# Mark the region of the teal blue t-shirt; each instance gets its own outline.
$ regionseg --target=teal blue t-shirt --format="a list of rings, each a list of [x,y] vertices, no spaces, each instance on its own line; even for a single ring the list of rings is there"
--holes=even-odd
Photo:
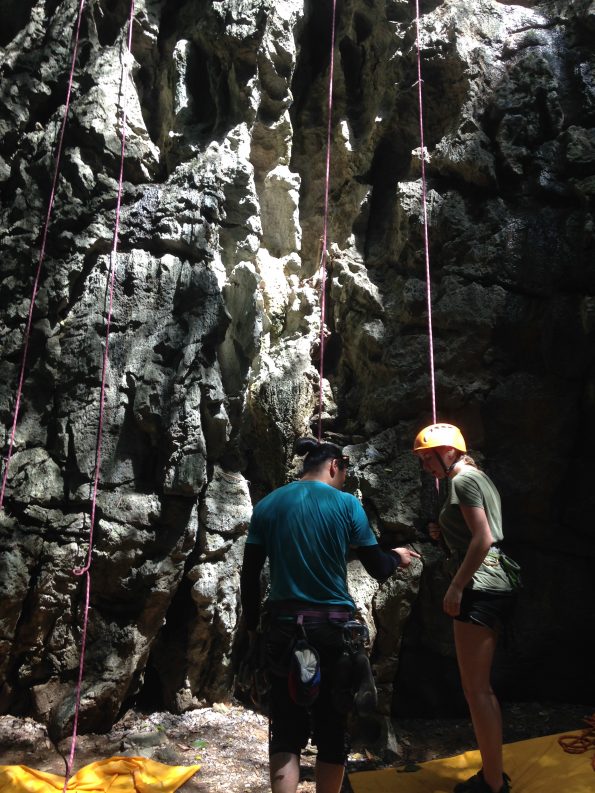
[[[254,509],[246,542],[264,546],[270,563],[270,588],[269,601],[294,600],[333,605],[346,605],[353,609],[353,601],[348,591],[346,581],[348,552],[350,547],[364,547],[378,544],[362,507],[354,496],[319,481],[300,480],[281,487],[258,502]]]

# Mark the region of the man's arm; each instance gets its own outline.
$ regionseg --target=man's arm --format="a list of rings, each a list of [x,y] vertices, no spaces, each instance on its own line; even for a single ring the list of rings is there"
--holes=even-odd
[[[260,577],[266,558],[266,551],[263,545],[246,542],[240,578],[240,590],[242,610],[247,630],[256,631],[259,622],[261,597],[260,582]]]
[[[421,558],[418,553],[407,548],[397,548],[385,551],[377,544],[366,546],[356,548],[356,552],[359,559],[366,570],[366,572],[381,583],[385,580],[399,567],[405,567],[409,565],[413,558]]]
[[[359,501],[353,495],[346,495],[352,511],[353,533],[351,537],[351,543],[368,574],[380,582],[385,580],[399,567],[405,567],[409,565],[413,558],[420,558],[420,554],[405,547],[400,547],[384,551],[378,544],[370,526],[365,512]]]

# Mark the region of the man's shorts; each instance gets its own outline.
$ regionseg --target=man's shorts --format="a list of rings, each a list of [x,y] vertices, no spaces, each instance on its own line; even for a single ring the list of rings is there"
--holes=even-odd
[[[297,705],[290,699],[287,672],[291,645],[296,633],[296,621],[271,618],[266,634],[267,652],[270,674],[269,712],[270,724],[269,755],[286,752],[299,756],[311,737],[318,750],[317,757],[324,762],[345,765],[348,751],[347,730],[347,715],[336,710],[333,700],[334,670],[343,652],[343,623],[330,620],[311,622],[303,621],[307,640],[319,653],[321,669],[320,693],[310,709]]]
[[[512,612],[516,599],[516,592],[505,592],[474,590],[466,588],[463,592],[459,614],[454,619],[466,623],[476,624],[496,630],[506,623]]]

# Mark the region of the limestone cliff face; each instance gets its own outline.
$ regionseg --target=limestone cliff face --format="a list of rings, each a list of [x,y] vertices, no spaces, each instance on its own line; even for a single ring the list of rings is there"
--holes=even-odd
[[[106,419],[92,571],[92,594],[81,721],[82,729],[107,729],[124,705],[142,695],[178,712],[226,696],[232,687],[232,658],[239,620],[238,573],[252,502],[294,475],[293,440],[315,428],[318,401],[319,265],[324,185],[331,0],[136,0],[131,61],[126,54],[128,0],[92,0],[85,7],[58,188],[36,307],[19,422],[0,527],[0,708],[35,715],[61,734],[70,729],[80,646],[82,582],[71,573],[86,555],[119,161],[122,96],[127,96],[127,140],[106,399]],[[501,489],[510,548],[523,564],[526,578],[514,626],[522,641],[502,664],[504,686],[512,695],[549,695],[553,673],[559,695],[579,698],[590,677],[579,659],[593,627],[593,501],[591,447],[595,439],[593,200],[595,189],[595,4],[586,0],[502,4],[494,0],[422,2],[421,37],[437,395],[439,417],[461,424],[470,445]],[[347,447],[355,465],[347,486],[359,493],[383,542],[417,542],[425,562],[379,587],[351,564],[353,594],[375,637],[374,654],[383,716],[389,715],[398,665],[403,693],[393,703],[411,708],[406,691],[422,692],[430,710],[444,702],[436,675],[422,673],[452,663],[448,621],[438,610],[444,583],[439,553],[423,530],[437,508],[433,482],[423,481],[408,449],[418,426],[431,421],[413,5],[405,0],[343,0],[338,3],[330,197],[330,261],[323,427]],[[66,93],[77,1],[4,0],[0,97],[0,415],[8,443],[25,326]]]

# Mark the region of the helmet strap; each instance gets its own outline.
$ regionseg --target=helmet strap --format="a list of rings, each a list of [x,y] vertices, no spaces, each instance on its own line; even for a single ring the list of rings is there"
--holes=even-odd
[[[451,465],[447,467],[438,452],[434,448],[434,453],[440,464],[446,477],[448,476],[458,462],[460,458],[455,459]]]
[[[446,467],[445,463],[444,462],[441,457],[436,450],[435,448],[434,450],[434,454],[441,466],[446,477],[448,474],[450,469]]]

